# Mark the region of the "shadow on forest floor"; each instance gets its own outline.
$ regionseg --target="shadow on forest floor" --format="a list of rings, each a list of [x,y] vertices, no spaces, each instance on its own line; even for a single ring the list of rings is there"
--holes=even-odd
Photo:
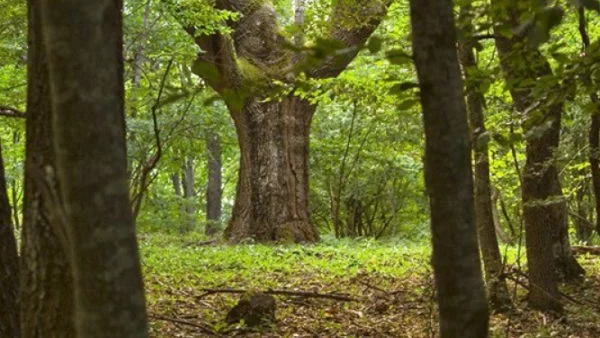
[[[151,337],[230,337],[234,336],[257,337],[438,337],[435,299],[427,246],[406,242],[380,243],[368,240],[352,241],[330,241],[312,246],[224,245],[195,245],[193,240],[146,234],[141,241],[141,245],[151,326]],[[566,310],[562,318],[526,309],[524,299],[526,290],[517,287],[517,309],[509,313],[492,315],[490,337],[600,337],[600,258],[580,255],[579,260],[589,273],[582,285],[564,288],[563,292],[572,300],[565,299]],[[314,298],[303,295],[277,295],[277,321],[273,325],[254,331],[241,325],[227,325],[224,321],[227,312],[239,300],[240,294],[218,293],[205,294],[205,289],[226,289],[304,291],[314,294],[345,296],[358,300],[352,301]],[[509,250],[509,261],[516,259],[515,250]],[[510,289],[514,290],[514,283],[509,282]]]

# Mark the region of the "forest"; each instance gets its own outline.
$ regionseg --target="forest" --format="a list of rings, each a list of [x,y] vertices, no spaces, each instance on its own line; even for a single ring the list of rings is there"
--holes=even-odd
[[[466,337],[600,337],[600,0],[125,0],[0,0],[0,321],[0,337]]]

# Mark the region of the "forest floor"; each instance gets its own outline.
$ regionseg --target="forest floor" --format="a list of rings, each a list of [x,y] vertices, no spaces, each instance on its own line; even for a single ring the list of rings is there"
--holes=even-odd
[[[146,286],[152,337],[438,337],[435,298],[429,255],[428,243],[358,241],[325,239],[322,243],[315,245],[272,246],[251,244],[232,246],[207,243],[193,235],[182,237],[158,234],[140,236],[140,243]],[[514,280],[518,274],[511,275],[510,289],[516,291],[516,309],[506,314],[494,314],[491,319],[491,337],[600,337],[600,259],[595,256],[584,255],[577,258],[587,271],[587,276],[581,284],[563,288],[565,312],[559,316],[528,310],[524,299],[526,292],[522,285],[515,286]],[[291,291],[291,295],[277,295],[276,323],[256,331],[241,325],[227,325],[224,320],[228,311],[236,304],[240,294],[221,292],[209,293],[206,289],[218,289],[222,291],[237,289],[260,291],[272,290]],[[506,251],[511,270],[516,270],[517,248],[510,248]],[[314,298],[318,294],[341,299]],[[526,279],[521,276],[519,284],[526,285]]]

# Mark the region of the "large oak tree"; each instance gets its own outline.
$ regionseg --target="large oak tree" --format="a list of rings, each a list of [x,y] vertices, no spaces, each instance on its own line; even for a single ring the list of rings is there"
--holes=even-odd
[[[298,96],[294,89],[300,75],[315,79],[335,77],[347,67],[376,28],[387,11],[388,0],[339,0],[333,1],[324,45],[336,46],[334,52],[315,58],[314,50],[303,48],[299,34],[292,42],[281,34],[275,11],[270,1],[217,0],[214,8],[240,13],[242,18],[227,23],[232,33],[203,34],[191,23],[186,29],[201,49],[194,70],[224,98],[235,124],[241,155],[236,197],[230,222],[225,232],[229,239],[235,241],[250,237],[260,241],[309,242],[318,240],[319,234],[310,219],[308,207],[308,166],[310,125],[316,105]],[[292,89],[278,99],[267,100],[277,81]]]

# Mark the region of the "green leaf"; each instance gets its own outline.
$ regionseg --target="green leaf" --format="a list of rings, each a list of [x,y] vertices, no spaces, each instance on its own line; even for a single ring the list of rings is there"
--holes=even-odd
[[[200,60],[196,60],[192,66],[192,72],[197,75],[209,82],[219,82],[221,77],[219,72],[217,68],[214,64],[204,61]]]
[[[416,88],[418,88],[419,84],[412,82],[401,82],[403,83],[398,83],[392,86],[389,91],[390,94],[399,94],[411,89]]]
[[[402,111],[403,110],[408,110],[412,108],[419,103],[419,100],[417,99],[408,99],[403,101],[396,106],[397,109]]]
[[[386,57],[391,64],[397,65],[401,65],[409,63],[412,63],[413,59],[411,55],[407,53],[400,49],[393,49],[395,50],[391,50],[386,53]]]
[[[382,47],[383,41],[382,39],[376,36],[374,36],[370,38],[367,44],[367,47],[370,52],[374,54],[380,51]]]

